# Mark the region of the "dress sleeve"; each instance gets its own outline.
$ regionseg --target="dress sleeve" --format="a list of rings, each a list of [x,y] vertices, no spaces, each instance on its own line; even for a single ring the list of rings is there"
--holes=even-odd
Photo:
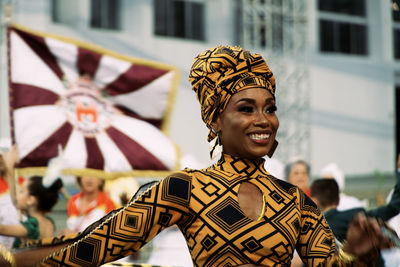
[[[328,224],[323,215],[314,202],[305,194],[301,191],[298,191],[299,206],[301,213],[300,233],[296,247],[296,249],[303,262],[308,266],[327,266],[331,267],[358,266],[369,266],[363,262],[362,262],[357,259],[352,262],[342,261],[337,252],[335,240],[334,236]]]
[[[191,178],[183,173],[176,173],[158,182],[154,182],[141,187],[128,204],[121,209],[115,210],[90,226],[77,237],[72,244],[61,250],[49,256],[42,261],[40,266],[99,266],[105,263],[113,261],[131,254],[140,248],[165,228],[175,224],[183,224],[189,218],[189,206],[191,182]],[[52,244],[56,244],[53,239]]]
[[[39,224],[37,219],[33,217],[28,217],[28,219],[20,222],[26,229],[27,231],[27,237],[31,239],[35,240],[39,238]]]

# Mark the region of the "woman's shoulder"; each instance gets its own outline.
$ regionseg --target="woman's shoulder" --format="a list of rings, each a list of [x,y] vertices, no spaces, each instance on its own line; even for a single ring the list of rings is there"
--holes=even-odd
[[[27,231],[27,236],[32,239],[38,239],[39,237],[39,223],[38,219],[32,216],[28,216],[25,221],[21,221],[21,223],[25,228]]]
[[[172,173],[166,177],[165,176],[164,180],[179,179],[188,181],[192,182],[192,181],[197,179],[202,176],[204,176],[204,173],[207,172],[207,168],[203,169],[196,169],[187,168],[180,170]]]
[[[299,189],[297,186],[296,186],[282,179],[277,178],[274,176],[268,173],[266,176],[266,180],[267,179],[272,183],[280,188],[286,192],[292,194],[300,190]]]
[[[37,218],[32,216],[27,216],[27,218],[21,222],[24,224],[24,223],[27,224],[37,226],[39,223]]]

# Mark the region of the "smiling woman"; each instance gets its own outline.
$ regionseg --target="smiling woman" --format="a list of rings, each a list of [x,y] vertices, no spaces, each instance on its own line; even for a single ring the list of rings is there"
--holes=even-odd
[[[251,88],[237,93],[233,95],[226,108],[212,125],[213,128],[219,135],[224,148],[224,152],[231,155],[251,159],[260,158],[268,154],[274,144],[275,137],[279,126],[279,122],[275,112],[277,110],[273,96],[269,91],[262,88]]]
[[[38,262],[41,266],[98,266],[132,254],[168,226],[177,225],[185,237],[194,266],[289,266],[296,249],[306,266],[370,266],[381,248],[388,245],[388,239],[384,238],[377,223],[359,215],[351,225],[347,235],[347,243],[337,252],[334,237],[322,214],[312,200],[297,187],[270,175],[264,168],[264,155],[272,156],[277,144],[275,137],[279,126],[275,102],[275,79],[263,58],[239,47],[224,46],[210,49],[197,56],[192,66],[189,79],[201,105],[202,119],[210,130],[208,138],[215,146],[222,144],[222,156],[216,164],[201,170],[187,169],[174,173],[160,181],[144,185],[126,206],[110,213],[77,235],[40,241],[40,247],[33,250],[25,250],[15,255],[18,264],[31,266]]]

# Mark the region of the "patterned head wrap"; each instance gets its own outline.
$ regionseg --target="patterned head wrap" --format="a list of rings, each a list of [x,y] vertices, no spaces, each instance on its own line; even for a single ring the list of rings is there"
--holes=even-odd
[[[211,124],[226,107],[232,95],[242,90],[253,88],[264,88],[270,92],[275,98],[275,79],[271,71],[262,57],[258,54],[252,54],[248,51],[236,46],[218,46],[218,47],[210,49],[198,55],[193,62],[189,77],[193,89],[196,93],[201,106],[202,119],[210,130],[208,137],[208,141],[212,140],[216,135],[211,129]]]

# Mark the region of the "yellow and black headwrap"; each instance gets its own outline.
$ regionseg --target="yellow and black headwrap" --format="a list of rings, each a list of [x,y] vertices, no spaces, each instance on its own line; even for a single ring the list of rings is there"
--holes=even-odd
[[[251,54],[249,51],[237,46],[220,46],[208,50],[198,55],[195,59],[192,65],[189,77],[193,89],[196,93],[201,106],[202,119],[210,130],[208,138],[209,141],[215,137],[215,133],[211,132],[211,124],[226,107],[232,95],[242,90],[253,88],[264,88],[270,91],[273,96],[275,95],[275,79],[271,71],[260,54]]]

